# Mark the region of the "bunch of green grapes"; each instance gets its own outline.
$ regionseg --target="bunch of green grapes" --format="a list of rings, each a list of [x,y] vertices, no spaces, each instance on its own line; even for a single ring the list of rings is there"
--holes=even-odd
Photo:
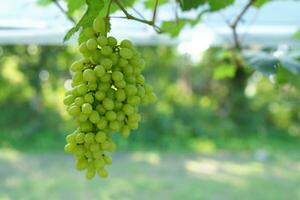
[[[142,104],[147,104],[155,101],[156,97],[152,90],[151,86],[145,83],[145,78],[141,73],[145,64],[139,53],[129,40],[124,40],[119,43],[114,37],[106,37],[105,24],[103,18],[96,18],[92,27],[85,29],[83,33],[87,39],[79,45],[79,50],[83,58],[73,63],[70,68],[72,75],[72,89],[66,92],[64,103],[67,107],[67,112],[75,118],[78,128],[66,137],[67,143],[64,148],[66,152],[74,154],[76,161],[76,168],[79,170],[86,170],[86,178],[90,179],[94,177],[96,173],[101,177],[107,177],[106,165],[112,164],[112,159],[109,153],[116,151],[116,145],[112,139],[112,134],[119,133],[124,137],[128,137],[131,130],[139,128],[138,127],[141,116],[138,111],[138,106]]]

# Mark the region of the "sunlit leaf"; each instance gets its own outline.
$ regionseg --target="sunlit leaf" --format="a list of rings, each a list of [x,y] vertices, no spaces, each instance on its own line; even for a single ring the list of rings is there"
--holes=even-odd
[[[85,4],[85,0],[66,0],[67,2],[68,11],[68,15],[70,15],[71,16],[75,11],[79,9]]]
[[[264,53],[257,53],[259,54],[252,55],[248,60],[249,65],[258,71],[262,73],[267,76],[272,75],[276,73],[276,69],[279,63],[279,60],[270,54]]]
[[[256,0],[253,5],[254,7],[259,8],[270,1],[271,0]]]
[[[211,11],[216,11],[224,8],[234,3],[236,1],[234,0],[208,0],[208,1]]]
[[[223,64],[214,69],[213,78],[217,80],[221,80],[221,79],[234,77],[236,71],[236,67],[233,65],[227,64]]]
[[[185,11],[197,8],[198,7],[205,4],[206,2],[207,4],[207,0],[182,0],[180,1],[179,2],[180,6],[183,11]]]
[[[79,28],[85,28],[92,25],[94,18],[98,15],[100,10],[102,9],[104,5],[104,1],[102,0],[86,0],[87,5],[88,7],[85,13],[76,25],[76,26],[70,29],[67,33],[64,38],[64,41],[66,41],[75,33],[81,29]]]
[[[156,3],[156,1],[157,1],[159,6],[165,4],[169,2],[168,0],[146,0],[144,3],[144,6],[147,8],[153,9]]]

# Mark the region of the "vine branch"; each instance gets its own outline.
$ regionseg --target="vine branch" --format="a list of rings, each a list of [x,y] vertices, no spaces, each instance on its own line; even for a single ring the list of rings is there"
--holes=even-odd
[[[57,0],[52,0],[52,1],[64,15],[74,24],[76,24],[76,22],[72,17],[68,15],[67,11],[61,6]]]
[[[237,28],[239,23],[244,15],[248,10],[251,6],[256,0],[249,0],[249,1],[244,7],[233,22],[230,25],[230,29],[231,27],[234,41],[234,47],[239,51],[241,50],[241,46],[237,31]]]
[[[138,18],[130,14],[121,3],[119,0],[113,0],[116,4],[121,10],[123,12],[127,19],[136,21],[152,26],[156,32],[161,33],[161,32],[160,28],[156,25],[154,20],[155,20],[156,11],[157,5],[158,0],[156,0],[156,5],[154,9],[154,11],[155,11],[153,15],[152,20],[149,20]]]

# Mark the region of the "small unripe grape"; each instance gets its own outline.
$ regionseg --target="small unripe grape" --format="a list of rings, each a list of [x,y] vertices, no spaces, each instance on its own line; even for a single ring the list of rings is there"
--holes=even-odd
[[[112,65],[112,61],[110,59],[106,58],[104,59],[102,59],[101,64],[105,69],[111,69]]]
[[[97,48],[97,40],[93,38],[89,39],[86,43],[87,50],[88,49],[92,51],[96,50]]]
[[[112,79],[115,81],[119,81],[123,80],[123,74],[119,71],[114,71],[112,74]]]
[[[84,103],[81,108],[81,109],[83,113],[88,115],[92,113],[93,109],[91,105],[92,104],[87,103]]]
[[[89,117],[90,121],[95,124],[100,120],[100,117],[98,112],[96,111],[92,111],[92,112]]]
[[[143,98],[145,95],[145,89],[143,87],[139,86],[138,85],[138,90],[137,95],[141,98]]]
[[[108,44],[108,40],[105,36],[101,36],[101,34],[97,39],[98,44],[102,47],[106,46]]]
[[[129,98],[128,96],[127,102],[132,105],[136,105],[140,104],[141,100],[139,96],[130,96]]]
[[[96,106],[96,110],[100,113],[98,114],[104,115],[106,111],[106,109],[102,106],[104,105],[99,104]]]
[[[119,121],[123,121],[125,119],[125,115],[123,111],[118,111],[117,114],[117,120]]]
[[[78,93],[78,94],[83,95],[87,93],[88,91],[87,85],[85,84],[81,84],[77,86],[76,89]]]
[[[92,179],[95,175],[95,170],[93,169],[94,170],[90,170],[88,169],[86,173],[86,177],[88,180]]]
[[[114,83],[117,88],[125,88],[126,84],[127,83],[123,80],[119,81],[118,81]]]
[[[112,54],[113,51],[111,47],[109,46],[105,46],[103,47],[102,47],[101,51],[104,56],[108,56]]]
[[[95,72],[91,69],[86,69],[85,71],[84,69],[83,75],[83,79],[86,81],[96,81],[96,79]]]
[[[136,86],[132,85],[133,84],[129,84],[127,85],[126,85],[124,89],[126,94],[129,96],[134,95],[137,93],[137,90]]]
[[[75,100],[75,96],[71,94],[66,96],[65,96],[63,101],[64,105],[71,105],[74,101]]]
[[[117,45],[117,40],[113,37],[111,36],[107,38],[108,40],[108,45],[113,47]]]
[[[84,95],[84,101],[87,103],[92,104],[94,102],[94,98],[92,94],[93,93],[88,93]]]
[[[68,109],[68,113],[73,116],[75,116],[79,115],[81,111],[80,112],[80,107],[76,105],[71,105]]]
[[[140,74],[136,76],[136,79],[137,83],[142,84],[146,83],[145,82],[145,79],[143,75]]]
[[[85,54],[87,54],[89,51],[86,45],[86,42],[84,42],[80,44],[79,49],[80,53]]]
[[[75,137],[76,139],[76,135],[77,134],[73,133],[66,136],[66,141],[69,143],[76,143]]]
[[[120,132],[123,137],[128,137],[130,133],[130,130],[128,126],[124,126],[122,127]]]
[[[100,17],[95,18],[95,20],[93,22],[93,28],[95,32],[100,33],[100,35],[105,35],[106,31],[105,19],[99,16]]]
[[[94,142],[95,140],[95,135],[94,134],[90,132],[90,133],[85,134],[84,140],[86,144],[87,142],[89,144]]]
[[[101,81],[105,83],[107,83],[111,81],[111,74],[107,73],[102,77],[101,76]]]
[[[106,155],[104,155],[103,158],[105,163],[108,165],[112,163],[112,158],[110,156]]]
[[[89,27],[83,30],[84,35],[88,38],[90,38],[94,37],[95,32],[94,31],[91,27]]]
[[[110,142],[107,140],[105,141],[101,144],[102,149],[104,150],[108,150],[110,146]]]
[[[105,82],[107,83],[104,82],[100,84],[99,83],[98,89],[101,91],[106,91],[111,88],[111,87],[110,83]]]
[[[126,59],[128,59],[132,58],[133,54],[131,50],[127,48],[122,48],[120,51],[120,56]]]
[[[87,84],[88,90],[93,91],[95,91],[96,90],[98,86],[96,82],[88,82],[88,86]]]
[[[93,152],[99,152],[100,150],[99,144],[94,142],[94,144],[93,142],[90,146],[90,150]]]
[[[76,162],[76,168],[79,170],[83,170],[87,168],[88,164],[87,160],[84,158],[85,159],[81,159]]]
[[[138,128],[138,123],[136,122],[130,122],[132,123],[128,123],[129,128],[134,130]]]
[[[114,103],[111,99],[107,98],[106,97],[103,101],[103,107],[107,110],[112,110],[114,107]]]
[[[103,178],[106,178],[108,175],[107,171],[103,168],[101,168],[97,170],[98,175]]]
[[[128,61],[126,59],[122,58],[120,58],[118,64],[119,66],[124,67],[128,65]]]
[[[80,113],[79,118],[78,118],[80,122],[84,122],[88,120],[88,115],[84,114],[85,113]]]
[[[115,96],[118,101],[124,101],[126,99],[126,95],[124,90],[123,89],[119,89],[115,92]]]
[[[113,111],[109,111],[107,112],[106,112],[105,116],[107,120],[111,121],[115,120],[117,116],[115,112]]]
[[[80,132],[76,134],[76,138],[74,139],[76,139],[76,143],[80,143],[79,144],[84,142],[84,140],[85,134],[82,132]]]
[[[98,124],[96,124],[98,129],[105,129],[106,128],[108,123],[106,119],[104,118],[100,118],[100,120],[96,123]]]
[[[97,133],[95,137],[95,140],[99,143],[101,143],[105,141],[106,139],[107,138],[105,133],[101,131],[97,132]]]
[[[134,107],[128,104],[125,104],[123,107],[123,111],[126,115],[130,115],[134,113]]]
[[[114,131],[116,131],[120,129],[120,125],[118,121],[114,120],[115,121],[111,121],[109,124],[109,128]]]
[[[119,60],[119,56],[116,54],[111,54],[110,57],[111,60],[113,65],[116,65],[117,64]]]
[[[123,103],[118,101],[116,102],[115,103],[115,110],[119,110],[123,107]]]
[[[106,95],[105,94],[103,91],[97,91],[95,94],[95,98],[99,101],[103,100],[104,99]]]
[[[71,68],[70,66],[71,71],[75,72],[78,71],[82,70],[84,67],[83,63],[80,61],[74,61],[76,62],[72,63]]]
[[[101,65],[97,65],[94,70],[94,71],[96,75],[96,76],[100,77],[104,76],[106,72],[104,67]]]
[[[128,65],[126,65],[123,69],[125,75],[129,76],[130,75],[133,73],[133,69],[132,66]]]
[[[122,41],[121,40],[120,46],[123,47],[128,48],[132,48],[133,46],[131,42],[132,41],[130,41],[126,39]]]
[[[79,126],[80,126],[80,131],[86,132],[91,131],[92,131],[93,127],[92,123],[91,123],[87,121],[83,122],[81,122]]]

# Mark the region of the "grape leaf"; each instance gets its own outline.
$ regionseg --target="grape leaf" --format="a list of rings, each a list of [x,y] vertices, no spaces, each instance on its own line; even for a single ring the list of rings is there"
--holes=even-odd
[[[71,16],[74,12],[75,11],[79,9],[85,4],[85,0],[66,0],[67,2],[68,11],[68,15]]]
[[[270,1],[271,0],[256,0],[253,4],[254,7],[259,8]]]
[[[227,64],[223,64],[214,69],[213,76],[214,79],[219,80],[223,79],[228,78],[234,77],[236,72],[236,67],[233,65]]]
[[[156,1],[158,1],[158,6],[165,4],[169,2],[168,0],[159,0],[161,1],[157,0],[146,0],[144,3],[144,5],[146,8],[153,9],[155,5]]]
[[[295,59],[294,59],[290,57],[284,56],[285,57],[281,57],[280,60],[282,67],[286,68],[289,71],[294,74],[299,74],[300,72],[300,62]]]
[[[205,5],[203,4],[207,3],[207,0],[179,0],[181,1],[176,1],[179,3],[182,10],[185,11],[197,8],[198,7],[201,5]]]
[[[260,72],[267,76],[272,75],[276,73],[276,69],[277,67],[280,63],[278,59],[272,55],[271,54],[263,53],[260,53],[253,55],[248,58],[248,64],[255,69]]]
[[[216,11],[224,8],[234,3],[236,1],[234,0],[208,0],[208,1],[210,8],[211,11]]]
[[[64,42],[65,41],[69,40],[71,36],[82,28],[82,29],[87,27],[92,26],[93,21],[99,13],[103,7],[104,5],[104,0],[86,0],[86,3],[88,7],[86,11],[82,17],[76,25],[68,31],[64,38]]]

